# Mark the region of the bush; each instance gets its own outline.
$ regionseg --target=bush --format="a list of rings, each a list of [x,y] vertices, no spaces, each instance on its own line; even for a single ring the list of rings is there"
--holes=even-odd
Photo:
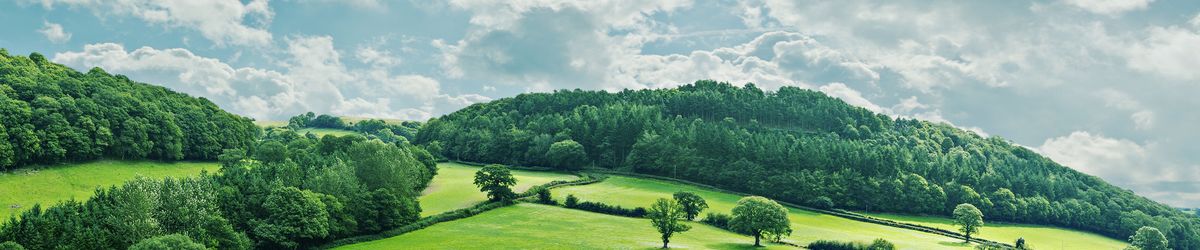
[[[202,244],[196,243],[190,238],[181,234],[170,234],[147,239],[141,241],[129,247],[129,250],[204,250],[207,248]]]
[[[574,208],[576,207],[579,199],[572,194],[570,194],[566,197],[564,206],[568,208]]]
[[[706,216],[700,222],[709,225],[726,230],[730,230],[729,222],[733,218],[730,215],[722,213],[713,213],[711,212],[706,214]]]
[[[538,203],[552,205],[557,205],[557,201],[554,200],[549,189],[543,186],[539,186],[534,188],[535,189],[534,193],[536,194],[537,200]]]
[[[876,239],[870,245],[860,242],[844,242],[828,240],[818,240],[811,243],[807,246],[808,249],[815,250],[894,250],[895,246],[891,243],[883,239]]]
[[[834,207],[835,206],[833,202],[830,198],[824,196],[820,196],[810,200],[808,205],[814,207],[814,208],[825,209],[830,209]]]

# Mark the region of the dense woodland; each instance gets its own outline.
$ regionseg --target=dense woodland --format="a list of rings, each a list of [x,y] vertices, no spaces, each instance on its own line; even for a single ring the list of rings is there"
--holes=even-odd
[[[317,115],[312,112],[308,112],[290,118],[287,127],[292,130],[297,130],[305,128],[320,128],[349,130],[365,134],[370,139],[379,139],[385,142],[407,142],[414,138],[422,124],[416,121],[404,121],[397,124],[378,119],[369,119],[351,123],[345,122],[341,117],[325,114]]]
[[[289,132],[268,138],[250,150],[229,149],[219,156],[222,166],[219,173],[192,178],[155,180],[138,179],[113,188],[97,190],[93,198],[85,201],[70,201],[46,208],[36,206],[0,225],[0,242],[12,241],[31,249],[123,249],[142,240],[169,234],[180,234],[208,247],[219,249],[288,249],[305,248],[347,236],[378,232],[417,221],[420,212],[417,197],[436,173],[436,165],[430,153],[414,146],[389,144],[356,136],[309,138]]]
[[[772,93],[748,84],[743,87],[710,81],[700,81],[674,89],[628,90],[616,93],[577,90],[526,94],[469,107],[426,123],[414,141],[438,155],[460,160],[569,168],[591,166],[679,178],[802,204],[834,207],[860,210],[949,215],[957,204],[970,203],[978,207],[988,220],[1059,225],[1126,239],[1143,225],[1162,229],[1174,249],[1200,249],[1200,218],[1160,204],[1061,165],[999,137],[984,137],[944,124],[907,119],[896,119],[853,106],[815,91],[786,86]]]
[[[249,119],[225,112],[206,99],[195,98],[160,87],[132,81],[121,75],[111,75],[98,68],[82,73],[61,65],[48,62],[44,56],[34,53],[28,57],[12,56],[0,48],[0,170],[33,164],[49,164],[61,162],[89,160],[104,157],[128,159],[189,160],[214,160],[225,148],[247,148],[257,137],[259,130]]]
[[[38,53],[27,57],[10,56],[0,49],[0,167],[85,160],[105,157],[164,160],[201,159],[220,160],[220,173],[206,173],[194,178],[151,180],[142,177],[115,187],[97,189],[91,199],[72,200],[48,207],[37,205],[0,223],[0,242],[19,244],[29,249],[125,249],[136,244],[143,246],[159,245],[194,246],[189,241],[214,249],[286,249],[305,248],[347,236],[375,233],[417,221],[420,211],[417,197],[437,172],[433,156],[423,149],[403,142],[390,143],[355,135],[318,137],[281,130],[264,135],[249,119],[224,112],[208,101],[133,81],[95,69],[85,74],[48,61]]]

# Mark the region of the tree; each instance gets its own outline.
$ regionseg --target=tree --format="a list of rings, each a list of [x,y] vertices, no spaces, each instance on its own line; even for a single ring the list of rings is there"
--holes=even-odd
[[[542,186],[536,186],[534,193],[536,194],[538,202],[544,204],[553,205],[557,205],[557,203],[552,197],[551,191],[547,188]]]
[[[255,222],[252,230],[256,236],[264,240],[268,247],[295,249],[300,247],[307,241],[323,238],[329,234],[329,216],[325,210],[325,206],[320,200],[317,194],[306,190],[301,190],[294,187],[275,188],[267,197],[262,205],[265,211],[269,216],[264,220]]]
[[[576,169],[581,168],[586,164],[587,156],[582,145],[576,141],[568,139],[568,140],[559,141],[552,144],[546,154],[546,157],[554,167],[562,169]]]
[[[516,184],[516,180],[506,166],[497,164],[490,164],[478,171],[475,175],[474,183],[481,191],[486,192],[490,201],[507,201],[517,197],[510,187]]]
[[[964,233],[966,237],[965,239],[968,244],[971,238],[971,234],[979,232],[981,228],[984,224],[982,212],[975,207],[975,206],[968,203],[957,205],[954,211],[954,224],[960,226],[959,232]]]
[[[0,250],[25,250],[25,248],[21,245],[15,242],[9,241],[5,241],[7,242],[0,243]]]
[[[207,249],[203,244],[195,243],[190,237],[180,234],[170,234],[143,240],[129,247],[129,250],[203,250]]]
[[[1026,242],[1023,237],[1016,239],[1014,246],[1015,249],[1023,250],[1028,248],[1026,244]]]
[[[688,192],[677,192],[672,195],[675,201],[681,205],[686,215],[686,219],[690,221],[695,219],[699,213],[708,208],[706,201],[698,195]]]
[[[682,205],[677,202],[663,198],[659,198],[656,202],[652,204],[648,211],[647,217],[651,220],[652,224],[661,235],[664,249],[668,247],[669,239],[676,233],[680,233],[688,231],[691,227],[680,221],[685,218],[686,214]]]
[[[565,198],[564,205],[565,207],[570,208],[574,208],[577,204],[578,206],[578,198],[572,194],[567,194],[569,195]]]
[[[764,236],[772,237],[777,239],[785,235],[790,235],[791,230],[786,208],[772,200],[758,196],[751,196],[740,199],[732,210],[733,218],[730,222],[730,226],[737,232],[755,236],[755,246],[762,246],[759,239]]]
[[[1145,250],[1166,250],[1170,249],[1169,246],[1168,241],[1159,229],[1152,227],[1143,226],[1136,231],[1136,233],[1129,238],[1131,245],[1130,247],[1134,249]]]

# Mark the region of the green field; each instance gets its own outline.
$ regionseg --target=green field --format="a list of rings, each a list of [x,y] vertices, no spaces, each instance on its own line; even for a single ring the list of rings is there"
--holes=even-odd
[[[478,189],[473,183],[475,172],[481,168],[457,163],[438,163],[438,173],[423,193],[419,200],[422,208],[422,216],[429,216],[456,209],[468,207],[487,199],[485,194]],[[514,192],[522,192],[532,186],[546,183],[556,180],[573,180],[579,178],[572,175],[547,172],[526,171],[514,170],[513,175],[519,181],[514,188]]]
[[[467,218],[437,224],[424,229],[385,239],[344,246],[335,249],[656,249],[662,245],[659,236],[648,220],[607,215],[538,204],[523,203],[501,208]],[[690,231],[675,235],[671,240],[671,248],[707,249],[787,249],[791,247],[773,246],[766,248],[752,248],[753,238],[736,234],[698,223],[690,223],[693,227]]]
[[[1006,223],[989,223],[985,221],[985,225],[977,237],[995,241],[1011,243],[1020,237],[1024,238],[1028,244],[1036,249],[1122,249],[1129,244],[1122,241],[1091,233],[1048,226]],[[949,230],[957,230],[951,219],[939,217],[902,215],[877,213],[863,213],[870,216]]]
[[[868,242],[877,238],[883,238],[892,242],[900,249],[966,249],[971,247],[964,244],[960,240],[916,231],[857,221],[829,215],[793,208],[789,215],[794,232],[787,240],[803,245],[818,239]],[[705,198],[710,207],[706,212],[730,213],[740,196],[685,184],[663,181],[617,176],[613,176],[602,182],[588,185],[566,187],[553,190],[555,198],[561,201],[568,194],[573,194],[582,200],[596,201],[628,207],[646,207],[658,198],[670,198],[673,193],[679,191],[693,192]]]
[[[304,128],[296,131],[298,134],[303,135],[308,133],[312,133],[318,137],[321,137],[325,135],[343,136],[348,135],[362,135],[359,133],[354,131],[348,130],[337,129],[317,128]]]
[[[147,161],[126,161],[102,160],[87,163],[58,165],[36,170],[26,169],[0,174],[0,218],[6,219],[11,215],[29,208],[37,202],[45,206],[69,199],[83,200],[91,196],[97,187],[107,187],[120,184],[139,175],[157,179],[169,176],[196,176],[203,170],[215,173],[219,168],[219,164],[214,162],[185,162],[167,163]]]

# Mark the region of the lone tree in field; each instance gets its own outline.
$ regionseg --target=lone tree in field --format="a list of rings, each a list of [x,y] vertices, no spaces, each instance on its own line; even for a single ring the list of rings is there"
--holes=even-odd
[[[1168,250],[1169,248],[1168,241],[1158,228],[1144,226],[1139,228],[1134,235],[1130,237],[1131,246],[1126,249],[1151,250]]]
[[[677,202],[663,198],[660,198],[649,208],[647,217],[651,220],[652,224],[661,234],[664,249],[668,247],[669,239],[674,234],[688,231],[691,227],[685,224],[681,221],[686,216],[682,206]]]
[[[690,221],[695,219],[699,213],[708,208],[706,201],[698,195],[688,192],[677,192],[673,194],[674,200],[681,206],[685,214],[686,219]]]
[[[546,157],[551,163],[555,167],[562,169],[575,169],[580,168],[587,162],[587,156],[583,146],[575,141],[570,139],[552,143],[547,152]]]
[[[974,205],[967,203],[957,205],[953,212],[954,218],[954,224],[960,226],[959,231],[965,234],[966,238],[965,240],[969,243],[971,238],[971,234],[979,232],[981,227],[984,225],[983,216],[980,210],[978,210]]]
[[[730,225],[734,231],[755,236],[755,246],[762,246],[760,240],[762,236],[766,236],[778,239],[785,235],[790,235],[791,230],[786,208],[772,200],[758,196],[751,196],[740,199],[736,206],[732,211],[733,215]]]
[[[508,168],[502,165],[496,164],[490,164],[478,171],[475,175],[474,184],[479,187],[481,191],[486,192],[490,201],[507,201],[517,197],[510,187],[516,184],[516,180],[512,175]]]

